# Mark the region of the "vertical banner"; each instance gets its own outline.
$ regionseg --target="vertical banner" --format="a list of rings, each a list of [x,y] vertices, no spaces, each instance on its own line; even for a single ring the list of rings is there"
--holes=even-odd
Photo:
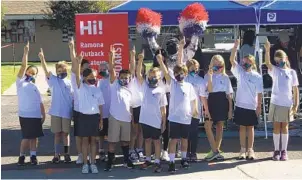
[[[94,13],[92,14],[76,14],[76,49],[77,53],[82,55],[86,59],[90,61],[90,66],[97,70],[100,63],[105,61],[108,62],[109,58],[110,45],[113,45],[116,51],[115,60],[115,69],[117,73],[122,69],[129,69],[129,58],[128,35],[128,14],[124,13],[112,14],[98,14]]]

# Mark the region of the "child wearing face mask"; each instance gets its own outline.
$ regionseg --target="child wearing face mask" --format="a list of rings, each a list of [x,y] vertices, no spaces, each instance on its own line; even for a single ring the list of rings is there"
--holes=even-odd
[[[265,55],[265,62],[268,68],[268,74],[272,77],[273,83],[269,113],[268,118],[269,120],[273,121],[274,125],[273,134],[274,147],[273,160],[278,161],[284,161],[288,160],[287,152],[287,148],[289,136],[288,131],[288,126],[290,121],[293,120],[293,117],[297,111],[299,103],[299,88],[298,90],[299,82],[297,76],[296,71],[290,68],[289,60],[287,54],[281,50],[277,50],[274,55],[274,59],[276,63],[276,66],[272,65],[270,61],[270,44],[268,40],[265,45],[266,54]],[[281,149],[280,146],[280,138],[281,140]]]
[[[75,90],[78,95],[79,101],[79,111],[80,113],[78,121],[78,136],[82,137],[82,150],[84,159],[83,160],[82,173],[85,174],[89,173],[89,168],[93,174],[99,173],[96,164],[95,166],[96,150],[96,141],[99,134],[99,130],[101,130],[103,125],[102,112],[102,106],[104,103],[103,95],[101,91],[95,86],[96,82],[96,72],[89,68],[83,71],[83,77],[81,80],[80,73],[80,68],[82,59],[81,55],[75,59],[78,61],[78,66],[76,70],[76,75],[77,89]],[[89,152],[91,154],[90,161],[90,166],[88,166],[87,156]],[[87,151],[90,144],[90,152]]]
[[[206,118],[205,119],[205,128],[206,132],[211,148],[211,150],[205,158],[208,162],[216,159],[223,160],[224,158],[220,149],[221,144],[223,135],[223,127],[225,121],[232,118],[232,95],[233,91],[230,80],[228,76],[225,72],[225,63],[223,57],[220,55],[214,55],[211,60],[208,74],[205,75],[205,80],[207,83],[207,90],[209,94],[208,97],[208,103],[204,106]],[[212,127],[213,123],[216,124],[216,139],[215,139],[212,131]]]
[[[97,86],[102,92],[104,99],[105,104],[102,106],[103,118],[103,127],[101,131],[100,131],[99,150],[99,158],[101,161],[105,161],[106,157],[105,151],[104,148],[104,139],[107,135],[108,137],[108,126],[109,110],[111,101],[110,96],[110,86],[109,71],[108,69],[109,67],[107,62],[103,62],[105,63],[101,63],[99,67],[99,75],[101,78],[98,82]]]
[[[143,129],[143,137],[145,140],[145,146],[146,158],[145,163],[141,165],[141,169],[146,169],[152,165],[151,161],[152,141],[154,145],[155,151],[155,157],[154,172],[158,173],[161,172],[160,158],[161,148],[160,138],[161,134],[165,129],[166,123],[166,111],[167,99],[165,94],[165,90],[160,85],[159,87],[159,82],[161,77],[161,73],[159,68],[154,67],[149,70],[148,75],[147,82],[141,72],[144,55],[143,51],[138,57],[137,77],[143,93],[143,102],[141,108],[140,119],[140,123]]]
[[[25,165],[25,157],[28,146],[30,150],[30,163],[33,165],[37,165],[38,163],[36,151],[37,151],[37,142],[38,138],[44,136],[43,131],[42,125],[45,120],[45,110],[42,101],[40,93],[37,87],[34,83],[35,77],[37,75],[38,71],[37,67],[33,66],[28,66],[28,61],[29,43],[24,47],[24,52],[22,60],[22,64],[17,76],[16,84],[17,88],[18,104],[18,112],[21,129],[22,135],[22,140],[20,146],[20,155],[18,161],[18,165],[21,166]]]
[[[108,121],[108,140],[109,144],[108,151],[108,160],[106,166],[104,170],[107,171],[112,171],[113,162],[115,155],[115,149],[116,143],[120,142],[123,153],[124,159],[124,166],[131,168],[135,168],[132,162],[129,158],[129,146],[131,130],[131,122],[133,121],[132,112],[132,104],[131,106],[132,98],[132,94],[129,88],[129,84],[131,79],[131,74],[129,70],[120,70],[118,79],[116,76],[116,72],[114,68],[115,62],[114,64],[115,56],[115,50],[113,46],[110,46],[109,70],[110,76],[110,92],[111,96],[110,113]]]
[[[181,164],[183,168],[188,168],[189,164],[187,158],[187,151],[188,139],[191,121],[191,117],[196,117],[198,113],[197,110],[197,103],[195,91],[192,85],[184,81],[188,73],[187,67],[184,65],[176,65],[173,70],[175,79],[170,77],[168,70],[163,62],[163,58],[160,52],[157,56],[158,63],[160,64],[161,69],[164,73],[166,81],[171,87],[171,94],[168,119],[170,123],[170,133],[169,152],[170,162],[168,172],[173,173],[176,171],[175,166],[175,158],[176,146],[177,142],[181,139]]]
[[[189,71],[189,75],[186,77],[185,81],[192,84],[196,93],[196,94],[199,98],[197,100],[198,106],[197,107],[198,112],[197,116],[193,117],[192,118],[190,128],[189,138],[188,145],[188,149],[187,156],[189,160],[193,162],[197,161],[197,153],[196,155],[198,136],[198,126],[202,116],[202,104],[208,105],[207,104],[207,100],[206,83],[204,79],[198,75],[199,68],[199,64],[195,59],[191,59],[186,62],[186,65]]]
[[[73,92],[71,85],[71,81],[67,79],[67,72],[68,66],[65,61],[56,63],[56,75],[54,75],[49,71],[48,71],[46,62],[42,48],[41,49],[39,55],[40,60],[47,79],[46,79],[51,90],[52,98],[49,114],[51,115],[51,132],[55,134],[54,143],[54,148],[55,154],[52,160],[53,163],[60,163],[60,142],[62,138],[64,146],[64,163],[70,163],[71,159],[69,153],[70,140],[69,135],[70,131],[72,114]]]
[[[236,60],[237,49],[240,43],[239,40],[236,40],[230,56],[230,62],[232,66],[231,70],[233,74],[237,80],[237,87],[235,108],[234,117],[234,122],[240,126],[240,141],[241,151],[240,149],[239,159],[255,160],[255,154],[253,149],[254,139],[254,128],[258,123],[258,119],[261,114],[262,95],[263,89],[263,81],[261,75],[257,71],[257,69],[254,56],[250,55],[246,56],[241,60],[241,64],[239,65]],[[247,148],[246,147],[246,136],[248,137]]]

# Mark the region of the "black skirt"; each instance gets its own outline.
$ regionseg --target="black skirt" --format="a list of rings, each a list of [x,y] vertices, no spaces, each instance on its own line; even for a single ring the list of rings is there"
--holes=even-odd
[[[77,136],[82,137],[99,136],[99,131],[100,115],[98,114],[91,114],[93,115],[84,114],[80,113],[79,118],[77,124]]]
[[[210,115],[212,119],[211,119],[214,123],[220,121],[226,121],[228,118],[229,106],[229,102],[227,98],[227,96],[225,92],[212,92],[214,93],[209,93],[208,102],[208,106]]]
[[[19,117],[19,121],[21,126],[22,138],[25,139],[33,139],[44,136],[42,125],[42,119],[40,118],[29,118]]]
[[[236,106],[235,108],[234,117],[234,121],[237,125],[246,126],[254,126],[258,125],[258,118],[255,110],[246,109],[242,108]]]

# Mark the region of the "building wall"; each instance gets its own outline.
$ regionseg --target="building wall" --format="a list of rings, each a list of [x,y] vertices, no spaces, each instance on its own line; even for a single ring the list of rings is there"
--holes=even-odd
[[[43,48],[45,56],[47,61],[54,61],[65,60],[70,61],[68,45],[67,43],[62,42],[62,34],[61,30],[50,30],[50,28],[45,20],[36,20],[36,42],[30,44],[29,61],[39,61],[38,54],[40,50],[40,48]],[[12,62],[13,58],[12,47],[10,46],[10,47],[1,49],[1,61],[4,62]],[[15,61],[20,63],[22,59],[24,43],[15,43]],[[12,43],[6,43],[6,44],[2,43],[1,47],[7,44],[11,44]]]

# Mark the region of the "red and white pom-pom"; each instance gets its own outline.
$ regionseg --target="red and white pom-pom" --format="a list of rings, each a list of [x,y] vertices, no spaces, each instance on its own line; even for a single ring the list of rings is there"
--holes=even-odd
[[[179,27],[181,32],[183,33],[183,29],[191,27],[196,26],[194,27],[198,26],[202,29],[205,30],[205,29],[209,20],[209,19],[208,13],[202,4],[198,3],[194,3],[189,5],[181,12],[179,20]]]
[[[160,34],[160,30],[162,18],[161,14],[155,12],[147,8],[142,8],[138,10],[136,21],[136,28],[139,33],[142,34],[146,32],[157,35]]]

